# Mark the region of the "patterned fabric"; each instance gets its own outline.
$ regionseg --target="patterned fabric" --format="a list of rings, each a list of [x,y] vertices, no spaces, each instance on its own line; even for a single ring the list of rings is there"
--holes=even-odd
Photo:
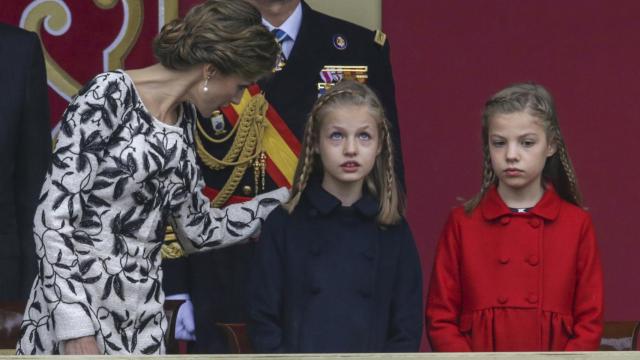
[[[95,334],[100,351],[106,354],[161,354],[165,352],[163,339],[168,328],[163,309],[162,274],[160,250],[167,220],[171,222],[188,252],[223,247],[246,238],[256,231],[264,217],[288,195],[284,189],[265,194],[249,202],[220,209],[211,209],[208,200],[201,192],[204,185],[195,158],[193,130],[196,113],[194,106],[182,103],[178,123],[172,127],[152,117],[139,98],[131,80],[123,71],[99,74],[83,88],[65,112],[51,167],[45,180],[34,222],[34,234],[40,271],[33,285],[23,321],[17,354],[62,353],[61,341]]]

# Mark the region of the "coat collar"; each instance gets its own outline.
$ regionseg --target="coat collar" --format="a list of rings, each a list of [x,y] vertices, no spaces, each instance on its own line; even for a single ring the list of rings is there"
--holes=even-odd
[[[551,221],[556,219],[559,213],[560,207],[562,200],[556,192],[552,184],[548,183],[541,199],[529,212],[529,213]],[[485,195],[480,204],[480,208],[485,219],[489,221],[494,220],[502,216],[513,214],[501,198],[497,191],[497,186],[493,185]]]
[[[341,201],[322,188],[321,184],[319,180],[311,180],[304,192],[305,196],[313,207],[322,215],[328,215],[341,207]],[[371,218],[376,216],[379,212],[377,200],[364,189],[363,192],[363,196],[350,207],[365,217]]]

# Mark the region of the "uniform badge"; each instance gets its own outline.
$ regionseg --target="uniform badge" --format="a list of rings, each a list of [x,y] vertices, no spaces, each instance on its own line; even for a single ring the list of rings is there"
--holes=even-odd
[[[384,33],[380,30],[376,30],[374,37],[374,42],[379,45],[383,47],[386,41],[386,34]]]
[[[343,80],[353,80],[362,83],[366,83],[368,76],[368,66],[362,65],[349,66],[345,65],[325,65],[319,74],[322,81],[317,84],[318,90],[318,97],[322,96],[323,94],[337,83]]]
[[[347,48],[348,44],[346,37],[340,34],[336,34],[333,38],[333,44],[336,49],[340,50],[344,50]]]
[[[216,136],[217,135],[221,135],[226,133],[224,117],[220,111],[219,110],[215,110],[212,114],[210,118],[212,128],[214,131]]]

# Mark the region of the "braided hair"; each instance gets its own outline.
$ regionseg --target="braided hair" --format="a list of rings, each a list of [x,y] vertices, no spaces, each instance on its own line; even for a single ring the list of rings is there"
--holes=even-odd
[[[303,137],[302,148],[295,174],[290,200],[284,206],[291,214],[297,205],[312,175],[322,174],[323,170],[321,160],[315,150],[318,145],[322,122],[333,109],[340,106],[366,106],[372,116],[376,120],[380,137],[381,152],[376,158],[373,170],[365,177],[365,183],[370,194],[378,200],[379,210],[377,221],[381,226],[396,224],[401,220],[405,213],[406,203],[404,192],[400,190],[394,167],[394,149],[391,137],[391,126],[385,115],[380,100],[368,86],[351,80],[345,80],[340,82],[317,100],[313,107],[306,124]]]
[[[552,183],[560,197],[575,205],[582,206],[582,197],[578,186],[576,174],[570,159],[567,148],[561,133],[553,97],[543,86],[533,83],[520,83],[511,85],[492,96],[485,104],[485,108],[482,117],[483,165],[483,174],[481,187],[478,194],[464,204],[465,210],[469,213],[475,209],[489,189],[499,181],[492,167],[489,150],[489,119],[501,114],[510,114],[523,111],[542,121],[549,142],[555,145],[556,151],[551,157],[547,158],[542,175],[544,179]]]

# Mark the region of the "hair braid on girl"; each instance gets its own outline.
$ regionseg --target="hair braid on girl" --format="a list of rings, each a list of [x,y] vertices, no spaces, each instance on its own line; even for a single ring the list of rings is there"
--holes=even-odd
[[[570,159],[565,145],[563,141],[560,141],[557,143],[559,159],[562,165],[563,170],[567,178],[569,185],[570,196],[572,201],[575,205],[582,206],[582,197],[577,184],[577,178]]]
[[[315,117],[312,117],[309,125],[306,130],[305,135],[305,142],[306,146],[305,151],[305,156],[303,160],[303,164],[299,179],[298,191],[302,192],[306,186],[313,166],[314,155],[313,146],[313,132]]]
[[[490,187],[496,183],[496,177],[492,167],[489,152],[488,145],[485,143],[484,148],[483,174],[481,188],[478,194],[465,203],[464,206],[466,212],[469,213],[475,209],[478,205]]]
[[[386,121],[382,121],[383,127],[386,150],[386,158],[387,164],[386,179],[386,195],[387,201],[392,202],[392,197],[395,185],[395,178],[394,173],[395,169],[394,162],[393,145],[391,140],[390,131],[389,127]]]

